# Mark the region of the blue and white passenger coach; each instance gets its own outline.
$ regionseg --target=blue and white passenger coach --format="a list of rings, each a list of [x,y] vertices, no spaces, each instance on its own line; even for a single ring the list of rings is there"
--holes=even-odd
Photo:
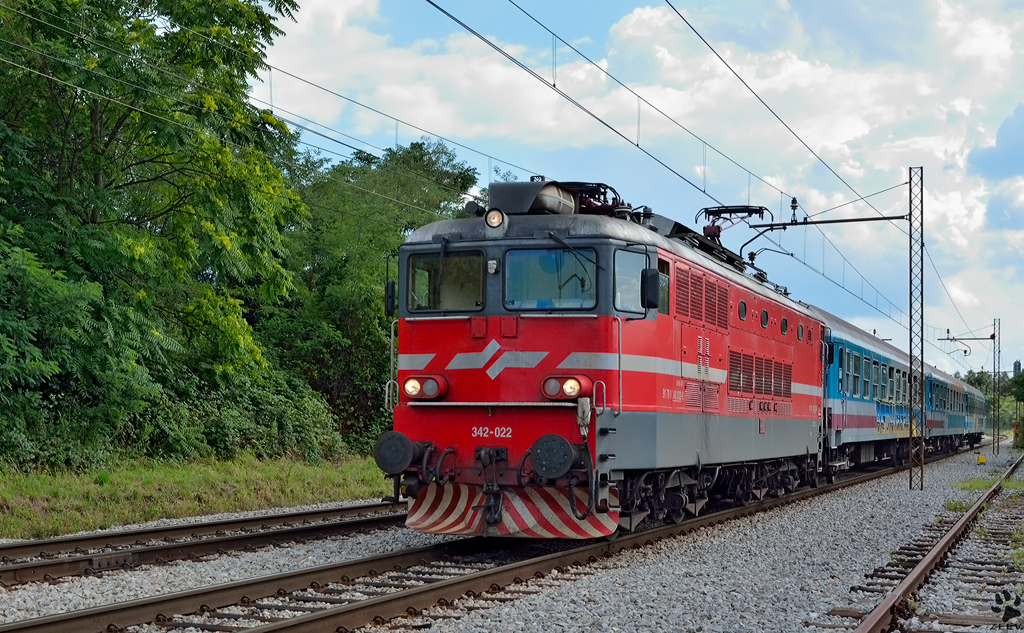
[[[810,311],[826,325],[826,341],[831,343],[833,360],[825,375],[825,423],[829,465],[834,469],[844,469],[857,464],[886,459],[898,464],[908,460],[910,424],[909,357],[902,350],[819,308],[809,307]],[[965,444],[971,448],[980,442],[986,419],[984,398],[980,391],[960,380],[926,363],[925,372],[926,445],[933,451],[950,452]]]

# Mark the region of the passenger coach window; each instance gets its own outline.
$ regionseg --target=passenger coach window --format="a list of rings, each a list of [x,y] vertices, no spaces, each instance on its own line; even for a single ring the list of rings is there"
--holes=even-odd
[[[597,268],[595,250],[587,248],[571,249],[529,249],[509,250],[506,254],[504,302],[506,308],[512,310],[549,309],[590,309],[596,307],[597,297],[596,282]],[[638,303],[640,272],[636,276]],[[645,264],[647,256],[640,254]]]
[[[413,312],[428,311],[477,311],[484,307],[484,254],[479,251],[446,251],[433,253],[420,253],[411,255],[409,259],[409,294],[407,298],[408,309]]]
[[[863,371],[862,375],[863,385],[862,393],[865,398],[871,398],[871,360],[866,357],[863,360]]]
[[[888,367],[888,379],[887,377],[888,386],[889,398],[894,399],[894,367]],[[884,371],[883,373],[883,379],[887,378]]]
[[[860,384],[861,377],[860,373],[861,367],[861,360],[860,356],[856,354],[852,354],[853,362],[852,393],[853,396],[860,396]]]
[[[644,312],[640,299],[640,278],[643,269],[647,267],[647,254],[623,250],[618,250],[615,254],[615,270],[614,307],[619,310],[631,312]]]

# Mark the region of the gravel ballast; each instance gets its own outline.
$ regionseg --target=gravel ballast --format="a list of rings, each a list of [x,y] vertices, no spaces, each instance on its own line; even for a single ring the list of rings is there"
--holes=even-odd
[[[889,561],[889,554],[942,514],[945,500],[973,500],[978,493],[961,491],[950,484],[974,477],[990,477],[994,468],[1005,469],[1010,460],[1007,452],[981,467],[974,452],[968,452],[927,466],[924,491],[909,491],[906,472],[669,540],[599,562],[590,576],[554,574],[535,583],[540,593],[484,610],[463,611],[461,619],[438,620],[431,630],[442,632],[495,631],[690,631],[713,632],[765,631],[823,633],[825,629],[806,628],[804,621],[823,621],[828,609],[850,605],[849,587],[863,582],[863,574]],[[8,622],[152,596],[432,544],[440,538],[398,528],[278,548],[232,553],[207,561],[174,563],[93,577],[75,578],[54,585],[31,584],[0,592],[0,621]]]

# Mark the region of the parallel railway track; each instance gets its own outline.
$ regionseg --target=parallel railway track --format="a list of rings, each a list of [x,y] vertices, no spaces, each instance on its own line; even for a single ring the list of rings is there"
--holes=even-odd
[[[1008,590],[1001,601],[998,592],[1020,586],[1023,575],[1018,563],[1013,562],[1012,545],[1020,545],[1020,536],[1024,531],[1024,500],[1018,494],[1009,499],[1000,499],[1004,481],[1013,475],[1024,461],[1022,455],[1008,469],[959,519],[928,527],[913,541],[892,553],[890,564],[866,574],[866,583],[850,588],[853,592],[875,594],[880,598],[873,609],[843,608],[833,609],[825,614],[847,622],[806,622],[805,626],[868,633],[880,633],[893,630],[921,633],[907,623],[912,619],[935,624],[943,628],[926,630],[958,631],[1021,628],[1022,620],[1007,625],[1008,620],[1021,617],[1020,593],[1015,605]],[[995,604],[991,611],[1004,610],[1001,615],[966,613],[929,613],[918,607],[914,598],[923,587],[939,574],[944,574],[962,583],[976,587],[977,591],[960,597],[960,603],[974,603],[982,607],[964,610],[983,611]],[[981,543],[984,556],[979,558],[957,556],[956,550],[969,540]],[[997,500],[1003,502],[995,508]]]
[[[405,504],[372,503],[352,506],[186,524],[0,544],[0,585],[8,587],[28,582],[52,581],[62,577],[131,568],[139,565],[159,563],[296,541],[308,540],[403,524],[405,516]]]

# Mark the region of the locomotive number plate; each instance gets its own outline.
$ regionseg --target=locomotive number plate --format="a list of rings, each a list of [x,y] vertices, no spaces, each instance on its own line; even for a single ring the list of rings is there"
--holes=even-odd
[[[493,438],[512,438],[512,427],[472,427],[472,437]]]

